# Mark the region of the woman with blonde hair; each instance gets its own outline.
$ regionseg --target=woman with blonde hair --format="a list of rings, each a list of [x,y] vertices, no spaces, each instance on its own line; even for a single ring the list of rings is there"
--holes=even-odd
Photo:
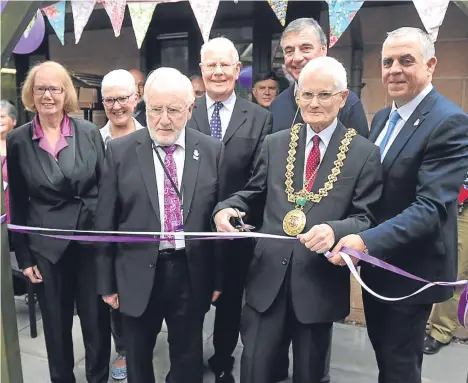
[[[22,100],[26,110],[37,113],[34,119],[11,132],[7,138],[7,152],[11,224],[46,228],[87,230],[92,229],[104,154],[104,146],[98,128],[90,122],[70,117],[69,113],[78,109],[77,95],[70,76],[65,68],[57,62],[47,61],[31,68],[22,89]],[[75,303],[80,320],[85,349],[86,375],[88,382],[99,383],[108,381],[110,350],[109,311],[96,292],[96,277],[93,246],[73,241],[20,233],[13,233],[13,239],[19,264],[36,288],[41,311],[50,372],[52,382],[75,383],[72,333],[73,315]]]

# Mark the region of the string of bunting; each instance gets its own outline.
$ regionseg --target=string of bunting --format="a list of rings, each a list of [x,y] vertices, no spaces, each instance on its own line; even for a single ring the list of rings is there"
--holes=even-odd
[[[407,299],[431,287],[436,286],[464,287],[458,306],[458,318],[463,327],[468,327],[468,280],[461,280],[453,282],[432,282],[419,277],[368,254],[362,253],[350,248],[344,247],[339,251],[350,271],[363,289],[380,299],[391,302]],[[8,229],[13,232],[17,232],[32,235],[39,235],[52,238],[67,240],[73,240],[98,243],[103,242],[133,243],[142,242],[160,242],[168,237],[184,235],[185,241],[198,240],[232,240],[242,238],[263,238],[271,240],[298,240],[294,237],[253,232],[221,233],[211,232],[132,232],[110,231],[72,230],[68,230],[45,228],[22,226],[9,224]],[[402,276],[426,284],[418,290],[408,296],[393,298],[381,296],[368,287],[360,277],[351,257]],[[1,215],[0,220],[2,224],[6,221],[6,215]],[[332,254],[328,252],[324,254],[329,258]]]
[[[64,35],[65,27],[66,1],[70,1],[73,17],[76,45],[80,40],[83,32],[96,5],[101,4],[108,15],[116,38],[120,34],[127,4],[130,13],[137,46],[140,49],[144,40],[157,4],[178,2],[183,0],[62,0],[41,9],[63,46],[65,42]],[[328,5],[330,32],[330,48],[335,44],[347,29],[355,16],[365,2],[361,0],[325,0]],[[444,19],[450,0],[412,0],[426,30],[434,41],[436,41],[439,29]],[[188,0],[192,8],[204,41],[208,40],[220,0]],[[267,0],[279,23],[284,27],[286,22],[288,0]],[[30,34],[34,26],[39,22],[36,14],[28,25],[21,39],[26,41],[31,38]],[[20,53],[30,53],[37,48],[35,44],[29,44],[32,48]],[[1,4],[5,4],[8,0],[3,0]]]

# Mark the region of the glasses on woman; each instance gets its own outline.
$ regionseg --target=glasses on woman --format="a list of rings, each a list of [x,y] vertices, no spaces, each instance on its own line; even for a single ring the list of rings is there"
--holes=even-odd
[[[36,95],[44,95],[48,90],[50,94],[59,94],[63,93],[64,89],[61,87],[48,87],[38,86],[34,86],[33,89],[33,93]]]
[[[177,118],[181,116],[186,109],[186,108],[181,109],[174,107],[168,107],[156,106],[154,107],[150,107],[148,111],[151,115],[156,116],[158,117],[162,115],[164,111],[164,109],[166,109],[168,117]]]
[[[309,91],[304,91],[300,92],[300,100],[310,102],[316,97],[319,102],[323,103],[327,102],[331,100],[333,96],[334,96],[339,94],[343,92],[341,91],[334,93],[327,91],[323,91],[318,93],[314,93]]]
[[[102,99],[105,106],[110,108],[114,106],[115,102],[119,102],[117,103],[122,106],[128,103],[129,100],[132,95],[133,97],[133,92],[131,95],[125,96],[115,97],[117,98],[106,97]]]

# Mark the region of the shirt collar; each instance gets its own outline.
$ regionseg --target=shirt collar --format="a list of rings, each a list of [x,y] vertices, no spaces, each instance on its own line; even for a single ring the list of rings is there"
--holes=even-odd
[[[327,149],[332,136],[337,126],[337,118],[335,118],[333,122],[327,127],[319,133],[318,134],[313,131],[311,127],[307,123],[307,127],[306,146],[310,142],[315,135],[318,135],[325,146],[325,149]]]
[[[433,88],[433,86],[430,82],[419,94],[410,101],[402,106],[398,108],[393,101],[391,113],[396,109],[401,118],[406,122],[418,106],[422,101],[429,93]]]
[[[61,124],[61,135],[64,137],[71,137],[73,136],[71,127],[71,123],[69,117],[65,113]],[[37,113],[33,120],[33,135],[32,140],[41,139],[44,137],[44,133],[40,124],[40,123]]]
[[[110,125],[110,121],[108,121],[105,126],[100,129],[100,131],[102,138],[105,144],[106,143],[112,139]],[[134,117],[133,119],[135,126],[135,130],[138,130],[144,128]]]
[[[223,105],[223,107],[227,109],[229,111],[233,111],[236,100],[236,95],[234,90],[229,97],[226,100],[222,101]],[[207,111],[211,109],[215,103],[214,99],[213,101],[205,92],[206,98]]]

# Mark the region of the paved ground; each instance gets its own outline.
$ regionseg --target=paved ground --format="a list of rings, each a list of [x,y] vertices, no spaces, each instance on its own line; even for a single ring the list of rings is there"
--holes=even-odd
[[[333,339],[331,374],[332,383],[377,383],[377,369],[372,348],[367,337],[366,328],[343,324],[336,324]],[[17,298],[16,304],[24,383],[49,383],[47,359],[39,310],[38,311],[38,338],[30,339],[27,307],[22,298]],[[433,356],[425,357],[423,368],[423,383],[468,383],[468,345],[452,344],[441,350],[439,354]],[[163,383],[169,367],[169,361],[167,349],[167,335],[164,331],[159,337],[154,354],[154,365],[158,383]],[[84,356],[84,350],[79,326],[79,319],[75,316],[74,337],[76,365],[75,372],[78,383],[85,383]],[[205,360],[209,358],[213,352],[211,341],[214,311],[210,311],[206,317],[204,334],[205,344]],[[239,360],[242,350],[242,346],[239,342],[236,352],[235,376],[238,380],[239,374]],[[214,383],[213,375],[206,369],[204,383]],[[291,378],[284,382],[293,382]]]

